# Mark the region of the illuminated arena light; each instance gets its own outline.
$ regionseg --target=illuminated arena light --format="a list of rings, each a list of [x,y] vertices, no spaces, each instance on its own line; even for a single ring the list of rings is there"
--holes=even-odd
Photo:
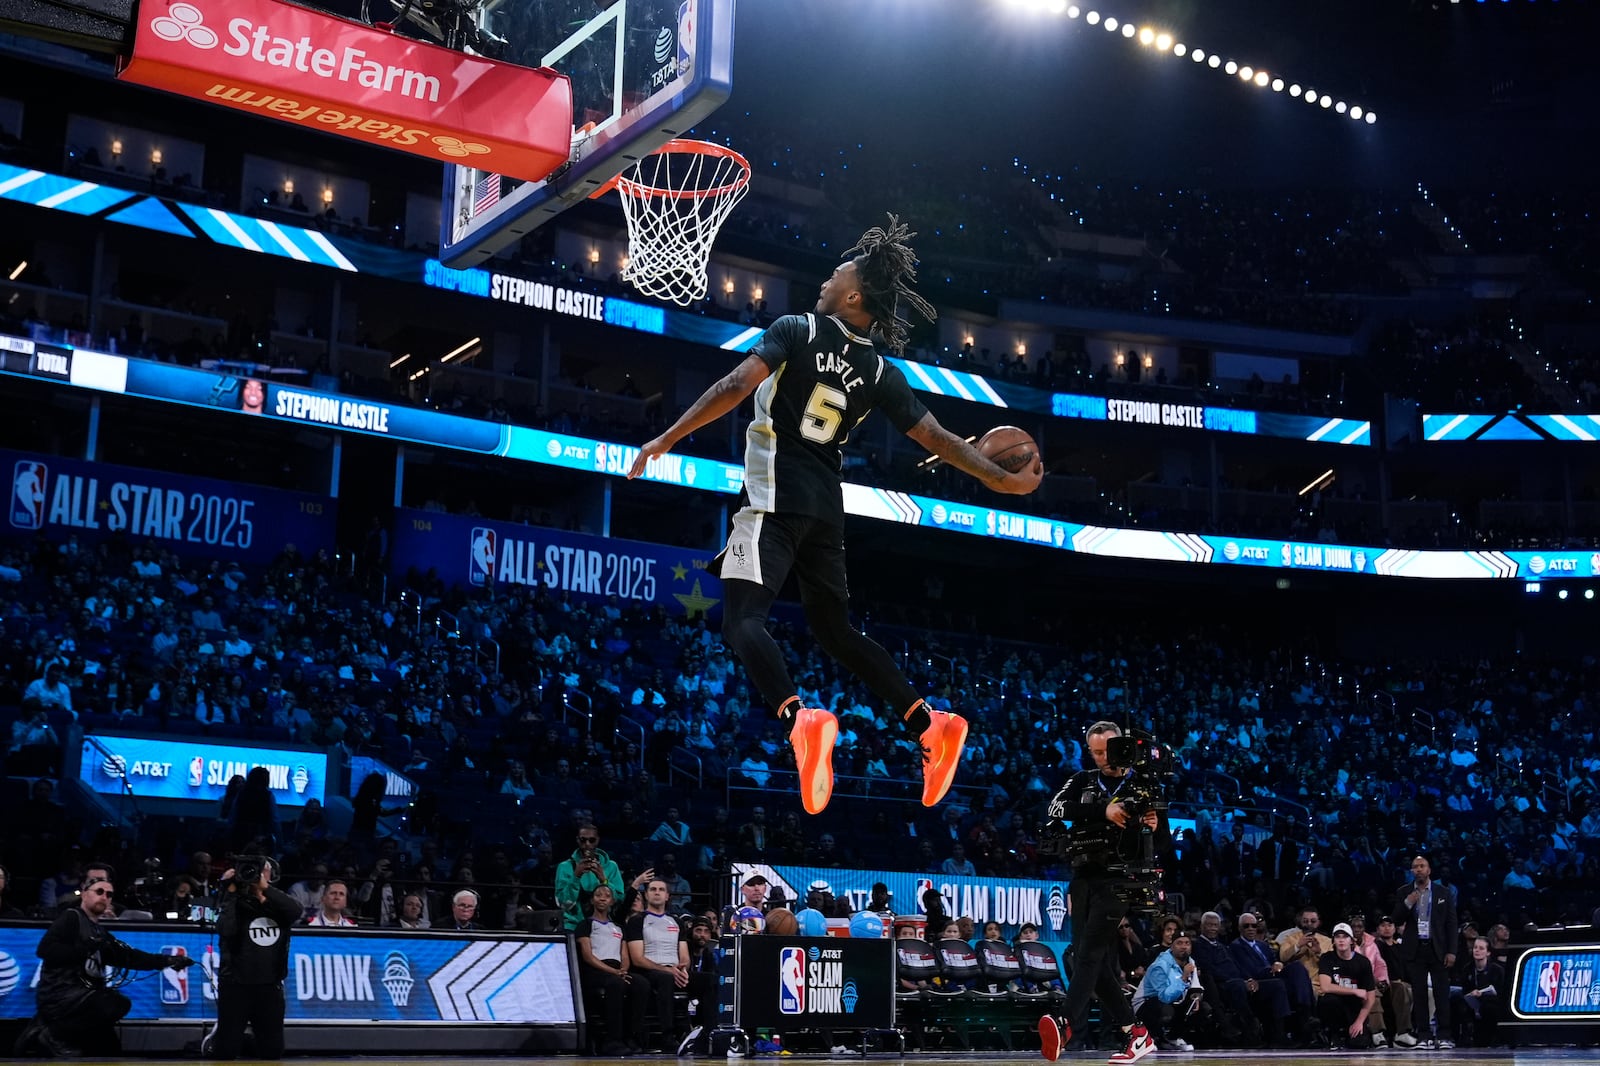
[[[1090,26],[1102,25],[1108,33],[1120,33],[1122,37],[1163,54],[1170,54],[1224,72],[1258,88],[1269,88],[1280,94],[1287,87],[1291,97],[1305,100],[1320,107],[1371,125],[1376,123],[1376,115],[1370,108],[1335,100],[1329,95],[1317,93],[1274,76],[1252,64],[1243,64],[1233,60],[1225,61],[1215,52],[1177,41],[1172,33],[1150,25],[1143,26],[1062,0],[1002,0],[1006,6],[1031,14],[1048,14],[1075,19],[1082,17]]]

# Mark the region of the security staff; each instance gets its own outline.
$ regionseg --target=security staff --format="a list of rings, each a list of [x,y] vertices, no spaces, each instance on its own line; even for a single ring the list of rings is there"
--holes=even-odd
[[[1071,1037],[1073,1021],[1083,1023],[1091,996],[1099,999],[1103,1014],[1122,1029],[1126,1047],[1109,1058],[1111,1063],[1132,1063],[1156,1048],[1144,1025],[1139,1023],[1122,989],[1118,966],[1118,926],[1130,907],[1117,890],[1127,875],[1110,869],[1135,858],[1140,827],[1157,830],[1160,816],[1152,809],[1137,816],[1127,803],[1127,786],[1134,780],[1130,766],[1112,766],[1107,755],[1107,741],[1122,734],[1117,724],[1102,720],[1089,728],[1085,740],[1096,769],[1076,772],[1055,796],[1048,811],[1051,823],[1066,822],[1072,825],[1073,846],[1070,903],[1075,960],[1061,1013],[1040,1018],[1041,1049],[1046,1060],[1055,1061]]]
[[[239,1057],[246,1028],[253,1029],[258,1058],[280,1058],[283,1054],[285,1005],[283,985],[287,975],[290,931],[303,912],[298,900],[270,885],[275,873],[273,862],[263,856],[240,857],[237,868],[222,875],[225,888],[218,925],[220,959],[218,979],[218,1018],[211,1049],[214,1058],[229,1060]]]
[[[25,1055],[40,1047],[54,1058],[77,1057],[86,1049],[99,1053],[117,1053],[121,1047],[113,1026],[127,1014],[132,1002],[120,992],[107,987],[106,967],[134,970],[185,969],[195,963],[192,957],[147,953],[122,943],[102,928],[101,922],[110,914],[115,889],[109,878],[94,877],[82,887],[79,906],[61,913],[42,937],[35,952],[42,961],[38,998],[38,1013],[16,1043],[16,1053]]]

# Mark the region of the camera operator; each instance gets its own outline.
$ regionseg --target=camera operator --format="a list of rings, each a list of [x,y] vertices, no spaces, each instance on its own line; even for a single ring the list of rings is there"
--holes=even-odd
[[[303,912],[297,899],[270,885],[276,871],[270,859],[257,856],[239,857],[237,869],[224,873],[225,888],[218,925],[220,958],[218,980],[218,1015],[212,1050],[214,1058],[229,1060],[239,1057],[246,1028],[253,1030],[258,1058],[279,1058],[283,1055],[285,1003],[283,985],[287,975],[290,929]]]
[[[1070,908],[1075,959],[1064,1004],[1058,1016],[1046,1015],[1039,1022],[1043,1056],[1054,1062],[1073,1033],[1073,1021],[1084,1022],[1091,996],[1099,999],[1103,1014],[1120,1027],[1126,1039],[1125,1048],[1109,1057],[1111,1063],[1133,1063],[1155,1050],[1155,1043],[1135,1015],[1123,991],[1118,968],[1118,930],[1122,918],[1129,913],[1130,875],[1141,862],[1142,833],[1160,828],[1159,812],[1149,805],[1149,797],[1160,793],[1155,780],[1132,767],[1131,741],[1118,744],[1115,754],[1108,753],[1108,742],[1123,735],[1117,724],[1102,720],[1089,727],[1085,740],[1096,769],[1076,772],[1052,799],[1047,827],[1059,831],[1063,823],[1071,823],[1065,850],[1071,862]]]
[[[38,943],[35,953],[42,961],[38,998],[38,1012],[16,1043],[16,1054],[26,1055],[37,1046],[56,1059],[80,1056],[86,1050],[103,1054],[121,1051],[113,1026],[126,1015],[132,1003],[123,993],[107,987],[106,968],[111,967],[133,970],[185,969],[195,963],[193,957],[142,952],[121,942],[100,926],[111,910],[114,888],[109,878],[95,877],[83,886],[78,907],[60,913]]]

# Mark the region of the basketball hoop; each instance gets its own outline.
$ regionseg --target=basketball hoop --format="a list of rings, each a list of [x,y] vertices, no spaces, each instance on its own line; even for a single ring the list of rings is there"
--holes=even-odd
[[[641,293],[685,306],[708,295],[708,266],[710,251],[723,222],[748,191],[751,169],[745,157],[730,148],[703,141],[675,139],[635,163],[592,195],[597,198],[614,187],[620,194],[629,232],[629,262],[620,275]]]

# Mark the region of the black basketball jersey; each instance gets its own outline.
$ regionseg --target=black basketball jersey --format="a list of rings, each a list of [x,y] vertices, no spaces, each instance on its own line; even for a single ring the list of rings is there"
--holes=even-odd
[[[870,338],[857,333],[835,317],[811,313],[779,317],[752,350],[773,372],[754,392],[755,414],[746,434],[745,489],[750,507],[761,511],[812,515],[843,525],[843,506],[841,485],[842,447],[855,427],[874,409],[881,409],[898,431],[907,432],[926,414],[926,408],[912,392],[902,373],[878,352]]]

